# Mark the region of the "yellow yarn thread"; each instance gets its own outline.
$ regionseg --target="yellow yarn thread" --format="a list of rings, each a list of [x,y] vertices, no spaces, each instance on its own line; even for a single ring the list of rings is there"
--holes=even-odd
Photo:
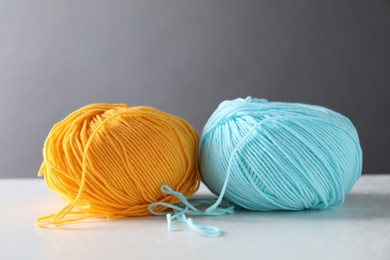
[[[166,184],[187,197],[191,196],[199,188],[200,180],[197,164],[198,135],[192,127],[182,118],[162,112],[150,107],[129,107],[123,104],[93,104],[81,108],[73,112],[63,120],[53,126],[44,144],[43,153],[43,162],[37,176],[44,176],[47,187],[69,203],[59,212],[38,218],[35,222],[37,226],[58,225],[93,217],[104,217],[108,219],[113,219],[130,216],[140,216],[151,215],[147,208],[150,203],[158,201],[172,204],[180,202],[176,197],[164,195],[160,190],[161,185]],[[160,212],[166,210],[162,205],[153,209]]]

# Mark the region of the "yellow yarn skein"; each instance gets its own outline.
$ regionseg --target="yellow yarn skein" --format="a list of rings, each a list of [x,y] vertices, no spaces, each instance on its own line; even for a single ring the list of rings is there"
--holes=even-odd
[[[44,176],[47,187],[70,203],[57,213],[38,218],[35,222],[37,226],[58,225],[93,217],[104,217],[108,219],[113,219],[130,216],[140,216],[151,215],[147,208],[150,203],[159,201],[172,204],[180,202],[175,196],[165,195],[159,189],[165,183],[188,198],[199,189],[200,179],[197,163],[198,136],[194,129],[182,118],[166,113],[150,107],[129,107],[124,104],[91,104],[76,110],[63,120],[54,125],[45,141],[43,151],[43,162],[37,176]],[[166,210],[162,205],[153,209],[160,212]]]

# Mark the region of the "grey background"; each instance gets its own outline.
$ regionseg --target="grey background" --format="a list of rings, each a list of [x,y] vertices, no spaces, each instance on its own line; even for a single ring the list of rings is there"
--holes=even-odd
[[[0,146],[0,177],[35,177],[42,158],[41,151],[43,142],[52,125],[80,106],[95,102],[124,103],[131,105],[148,105],[184,117],[200,132],[207,119],[221,101],[249,95],[273,100],[311,103],[329,107],[350,117],[359,131],[364,152],[364,173],[390,173],[389,151],[390,143],[389,103],[390,71],[390,1],[334,0],[328,1],[298,0],[294,1],[206,0],[106,1],[86,0],[72,1],[66,0],[0,1],[0,107],[1,111]]]

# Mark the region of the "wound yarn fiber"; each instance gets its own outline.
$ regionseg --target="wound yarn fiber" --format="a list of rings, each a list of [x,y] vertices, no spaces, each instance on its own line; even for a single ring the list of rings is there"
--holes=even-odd
[[[202,180],[209,189],[219,197],[217,202],[206,211],[212,211],[217,207],[223,198],[243,208],[256,211],[321,209],[342,204],[346,195],[360,177],[362,168],[362,153],[356,129],[348,118],[325,107],[296,103],[270,102],[266,100],[249,97],[245,99],[238,98],[234,100],[222,102],[210,118],[204,128],[200,141],[199,161]]]
[[[197,163],[198,136],[194,129],[182,118],[166,113],[150,107],[129,107],[123,104],[91,104],[75,111],[64,119],[53,126],[44,144],[43,153],[43,162],[38,175],[44,177],[47,187],[69,203],[57,213],[38,218],[36,222],[36,226],[58,225],[92,217],[102,217],[108,219],[113,219],[131,216],[140,216],[151,215],[148,209],[149,204],[155,202],[174,204],[180,201],[177,197],[162,193],[160,189],[162,185],[168,185],[188,198],[198,190],[200,179]],[[157,212],[163,212],[167,208],[161,204],[153,208]]]

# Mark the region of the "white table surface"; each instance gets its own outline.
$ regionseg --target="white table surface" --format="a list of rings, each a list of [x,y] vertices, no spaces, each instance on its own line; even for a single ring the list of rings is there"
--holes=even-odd
[[[33,221],[38,217],[58,210],[66,204],[55,194],[48,191],[43,181],[36,179],[22,179],[0,180],[0,259],[198,259],[352,259],[390,259],[390,175],[362,176],[347,198],[345,205],[321,211],[273,212],[264,213],[258,212],[240,211],[232,215],[209,217],[195,217],[195,222],[219,226],[225,232],[221,237],[209,238],[192,231],[181,223],[173,222],[174,231],[167,231],[165,217],[152,217],[130,218],[112,221],[92,220],[82,223],[67,225],[56,229],[36,228]],[[209,196],[209,192],[203,187],[197,194],[203,197]]]

